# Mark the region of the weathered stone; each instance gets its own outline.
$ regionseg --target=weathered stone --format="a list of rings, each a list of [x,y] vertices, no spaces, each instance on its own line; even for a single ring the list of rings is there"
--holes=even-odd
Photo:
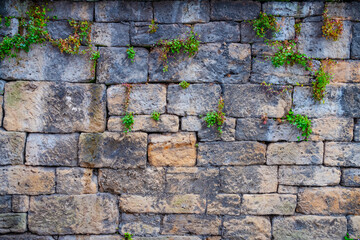
[[[99,58],[97,66],[97,80],[101,83],[109,84],[126,83],[143,83],[147,82],[148,70],[148,50],[141,48],[133,48],[136,53],[134,60],[129,59],[125,47],[100,47],[99,49],[101,58]]]
[[[220,167],[220,174],[221,180],[220,189],[225,193],[269,193],[277,191],[277,182],[278,184],[277,175],[277,166],[245,166],[243,167]]]
[[[356,187],[360,187],[360,169],[354,168],[348,168],[342,170],[342,174],[341,185],[345,186]]]
[[[136,214],[138,215],[130,214],[122,214],[122,220],[120,226],[120,234],[124,235],[126,233],[131,233],[137,236],[152,235],[158,235],[160,232],[160,225],[161,219],[159,215],[142,215]]]
[[[218,235],[220,232],[221,220],[218,216],[198,215],[166,215],[163,221],[163,228],[161,232],[163,234],[188,234],[209,235]]]
[[[59,236],[59,239],[57,240],[120,240],[122,239],[120,235],[116,234],[118,235],[75,235]]]
[[[62,133],[79,131],[88,132],[100,132],[105,130],[106,109],[105,104],[105,86],[96,84],[79,84],[61,83],[39,82],[24,82],[11,82],[6,84],[5,103],[5,109],[4,128],[9,131],[45,132],[50,133]]]
[[[360,15],[359,11],[360,7],[360,3],[355,1],[353,2],[333,3],[327,4],[328,14],[331,17],[333,17],[347,20],[351,20],[360,21]]]
[[[21,194],[32,195],[47,194],[51,194],[55,192],[55,170],[50,168],[40,168],[21,166],[11,166],[7,167],[0,167],[0,195],[7,194]]]
[[[355,238],[359,236],[360,236],[360,216],[348,216],[348,231],[350,236],[348,237],[352,238]]]
[[[41,236],[29,234],[18,234],[14,235],[1,235],[1,240],[54,240],[54,238],[50,236]]]
[[[267,112],[268,117],[273,118],[279,118],[285,115],[290,108],[291,102],[291,98],[290,94],[278,95],[267,96],[264,90],[259,87],[259,85],[225,85],[223,89],[224,93],[225,110],[224,110],[227,115],[234,117],[260,117]]]
[[[11,212],[12,208],[11,206],[12,204],[12,200],[11,196],[0,196],[0,213],[6,213]]]
[[[136,114],[150,114],[154,111],[164,113],[166,104],[166,86],[161,84],[151,84],[147,85],[136,85],[131,87],[128,107],[127,110],[129,112],[133,112]],[[127,90],[125,86],[121,85],[116,85],[108,88],[107,92],[109,115],[125,115],[126,111],[125,106],[127,99]]]
[[[170,195],[149,196],[131,195],[122,194],[120,198],[120,207],[121,211],[128,213],[186,213],[201,214],[205,213],[206,199],[199,195],[192,194]]]
[[[360,120],[358,119],[357,119],[355,124],[354,127],[354,131],[353,129],[354,133],[354,139],[352,140],[359,142],[360,140]]]
[[[220,141],[218,140],[225,141],[235,141],[235,131],[236,119],[234,118],[226,117],[226,119],[223,125],[222,126],[222,132],[220,135],[218,128],[219,126],[215,124],[214,126],[208,127],[205,121],[200,119],[198,120],[202,122],[202,126],[200,130],[198,131],[198,135],[199,141]]]
[[[8,132],[1,130],[0,131],[0,165],[14,165],[23,164],[24,160],[23,156],[25,145],[25,140],[26,134],[24,133],[12,132]],[[1,116],[1,112],[3,111],[0,111],[0,118]]]
[[[242,214],[261,215],[294,215],[296,207],[297,199],[296,195],[282,194],[262,194],[254,195],[244,194],[243,197],[242,206],[241,210]]]
[[[252,55],[261,57],[266,56],[273,56],[277,51],[277,49],[276,48],[264,43],[253,43],[251,47],[253,48],[251,49]],[[289,68],[288,67],[288,71],[292,71],[290,70],[297,67],[297,65],[294,65],[291,69]],[[254,65],[254,62],[253,63]]]
[[[288,143],[283,142],[281,143],[273,143],[268,146],[267,153],[267,164],[270,165],[305,165],[322,164],[323,160],[324,148],[324,144],[321,142],[310,142]]]
[[[224,142],[202,143],[199,144],[198,157],[198,166],[211,165],[219,166],[224,165],[244,165],[263,164],[265,163],[266,145],[261,143],[255,142],[250,142],[247,141],[243,142]]]
[[[149,161],[151,165],[156,166],[194,166],[196,162],[196,150],[195,146],[196,140],[196,135],[193,133],[180,132],[173,134],[149,134],[148,157]]]
[[[351,53],[351,58],[360,59],[360,23],[354,22],[353,23],[353,32],[352,36]]]
[[[261,8],[261,3],[253,1],[211,1],[211,20],[232,20],[236,21],[249,20],[257,18],[260,12]]]
[[[279,171],[279,183],[282,184],[287,185],[310,186],[321,186],[334,185],[338,185],[340,181],[341,172],[338,168],[334,168],[321,166],[280,166]]]
[[[184,238],[184,236],[175,236],[171,235],[173,236],[166,236],[150,237],[138,237],[135,239],[140,240],[183,240]],[[186,240],[201,240],[202,238],[195,236],[186,236]],[[209,240],[211,240],[210,237]]]
[[[302,239],[306,240],[321,239],[341,239],[345,236],[346,230],[346,217],[319,216],[292,216],[290,217],[275,217],[273,220],[273,236],[275,240],[292,239]]]
[[[65,20],[61,20],[63,21],[48,21],[47,24],[47,28],[50,35],[52,39],[61,39],[59,38],[65,39],[67,38],[74,33],[74,28],[70,26],[69,22]]]
[[[79,134],[40,134],[34,133],[27,136],[26,153],[26,165],[35,165],[58,166],[77,166],[77,158]]]
[[[4,94],[4,90],[6,82],[2,80],[0,80],[0,95],[3,95]]]
[[[152,3],[144,1],[145,2],[121,1],[107,1],[103,2],[95,2],[95,18],[96,22],[109,22],[130,21],[151,21],[153,17],[152,8]]]
[[[4,214],[0,214],[0,234],[2,234],[12,232],[16,232],[18,233],[25,232],[27,228],[26,225],[26,214],[24,213],[2,213]],[[0,236],[1,239],[3,237],[1,236]]]
[[[94,4],[89,2],[77,2],[61,1],[57,1],[55,2],[51,2],[47,7],[53,10],[46,13],[48,17],[53,18],[55,15],[57,19],[62,19],[69,20],[67,19],[82,20],[93,21],[94,17]]]
[[[240,42],[240,27],[238,23],[234,22],[209,22],[211,23],[199,24],[195,24],[194,29],[194,33],[195,31],[198,35],[199,33],[200,41],[203,42],[207,43],[212,42]]]
[[[267,14],[283,16],[291,16],[301,18],[310,16],[315,15],[321,15],[323,12],[324,7],[324,3],[320,2],[265,2],[263,5],[263,11],[267,13]]]
[[[351,141],[353,138],[354,120],[351,118],[335,118],[332,117],[328,118],[324,118],[312,119],[312,133],[309,139],[313,141],[321,141],[325,140],[334,141]]]
[[[349,61],[339,61],[334,65],[330,66],[325,64],[325,71],[329,72],[333,75],[332,82],[339,83],[360,83],[360,61],[351,60]]]
[[[24,2],[20,0],[7,0],[3,1],[0,1],[0,15],[5,16],[24,17],[25,17],[25,14],[32,2]]]
[[[299,195],[298,206],[296,211],[301,213],[308,214],[356,214],[356,215],[360,214],[360,202],[358,201],[360,197],[360,189],[356,188],[327,187],[321,188],[306,188],[300,189]]]
[[[241,216],[239,217],[225,217],[223,225],[224,225],[224,236],[233,239],[246,239],[250,240],[265,239],[271,239],[271,225],[269,217],[247,216]]]
[[[293,186],[281,185],[279,183],[278,189],[278,193],[289,194],[297,194],[298,192],[298,188],[297,186]]]
[[[199,131],[205,126],[206,128],[206,124],[200,117],[194,116],[186,116],[181,118],[181,130],[184,131]]]
[[[94,23],[92,26],[92,43],[96,45],[105,46],[116,47],[129,45],[130,43],[130,27],[128,24],[116,23]]]
[[[360,154],[360,143],[348,143],[332,142],[329,142],[325,143],[325,150],[326,148],[324,159],[324,165],[329,166],[356,167],[360,167],[360,160],[359,162]]]
[[[5,26],[5,20],[3,19],[1,24],[0,22],[0,40],[4,39],[1,37],[9,36],[7,37],[12,37],[16,34],[18,33],[19,24],[19,20],[15,18],[13,18],[9,20],[10,22],[10,26]]]
[[[22,213],[28,212],[29,208],[29,196],[23,195],[13,195],[12,198],[12,210],[13,212]]]
[[[119,168],[130,168],[145,167],[146,163],[147,134],[138,132],[139,133],[124,134],[126,133],[103,132],[105,133],[97,133],[93,134],[89,133],[81,133],[79,140],[79,165],[83,167],[102,168],[102,167]]]
[[[219,194],[208,198],[207,210],[207,214],[222,215],[238,215],[240,214],[240,210],[241,198],[239,195],[231,194]]]
[[[89,56],[85,54],[74,55],[72,54],[60,53],[60,51],[57,47],[50,44],[39,44],[31,47],[29,52],[21,51],[17,54],[18,58],[8,58],[5,60],[0,62],[0,78],[7,80],[14,80],[19,79],[23,80],[40,81],[72,82],[88,82],[94,79],[92,72],[92,63],[89,59]],[[80,52],[86,48],[81,46],[79,52]]]
[[[57,168],[56,171],[57,181],[57,185],[56,192],[60,194],[75,194],[73,195],[82,194],[92,194],[97,193],[97,176],[94,175],[92,169],[78,168]]]
[[[0,120],[1,122],[0,127],[2,125],[3,115],[3,96],[0,95]]]
[[[30,202],[30,209],[28,217],[28,223],[30,231],[41,235],[48,234],[87,234],[114,233],[118,225],[119,216],[116,197],[109,194],[101,194],[95,195],[75,195],[71,196],[63,195],[41,196],[31,197]]]
[[[322,22],[306,22],[302,23],[301,30],[298,43],[298,50],[303,53],[310,57],[315,58],[350,58],[351,32],[351,23],[346,21],[343,24],[343,33],[336,42],[330,39],[326,39],[322,34]]]
[[[160,115],[158,122],[152,119],[151,115],[134,115],[134,123],[131,131],[155,132],[177,132],[179,129],[179,117],[174,115],[168,115],[162,114],[164,115]],[[124,131],[125,129],[121,117],[111,116],[108,121],[108,126],[107,126],[109,131]]]
[[[219,170],[215,168],[179,168],[169,168],[166,174],[166,186],[165,191],[169,193],[179,193],[188,194],[192,193],[197,194],[214,194],[218,192],[220,184],[219,174]]]
[[[159,61],[160,52],[157,48],[152,51],[151,50],[149,62],[150,82],[179,82],[183,80],[190,82],[195,82],[199,83],[204,82],[209,82],[213,83],[217,82],[224,83],[244,83],[248,81],[251,65],[250,57],[251,53],[250,44],[245,44],[233,43],[227,44],[215,43],[201,44],[198,51],[195,56],[189,58],[188,54],[177,55],[176,58],[169,58],[168,72],[163,72],[163,64]]]
[[[148,168],[144,169],[119,170],[103,169],[99,169],[99,182],[100,190],[104,192],[109,192],[117,194],[146,194],[150,195],[162,192],[164,191],[165,181],[165,170],[162,168]]]

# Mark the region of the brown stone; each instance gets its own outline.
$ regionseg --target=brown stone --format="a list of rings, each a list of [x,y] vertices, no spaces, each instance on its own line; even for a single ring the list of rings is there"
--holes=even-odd
[[[0,131],[0,165],[14,165],[23,164],[24,160],[23,153],[24,153],[25,143],[26,134],[25,133],[13,132],[8,132],[1,130]]]
[[[128,214],[124,213],[121,217],[121,223],[119,229],[120,234],[124,235],[126,233],[130,233],[135,235],[133,236],[155,235],[159,235],[160,231],[161,216],[159,215],[154,215],[132,214]]]
[[[260,194],[254,195],[244,194],[242,204],[242,211],[241,209],[242,214],[259,215],[294,215],[297,201],[296,195],[282,194]]]
[[[73,195],[82,194],[92,194],[97,193],[97,176],[94,175],[92,169],[80,168],[56,168],[57,181],[57,185],[56,192],[62,194],[75,194]]]
[[[222,215],[239,215],[240,213],[240,209],[241,199],[240,195],[232,194],[219,194],[208,198],[207,213],[207,214]]]
[[[354,120],[350,118],[340,118],[331,117],[327,118],[322,118],[312,119],[312,133],[309,139],[312,141],[322,141],[326,140],[331,141],[351,141],[353,137]]]
[[[269,217],[251,216],[241,216],[239,217],[225,217],[223,225],[224,225],[224,236],[233,239],[262,240],[269,240],[271,237],[271,225]]]
[[[163,221],[164,226],[161,232],[163,234],[188,234],[209,235],[218,235],[220,232],[221,220],[218,216],[198,215],[166,215]]]
[[[359,83],[360,81],[360,61],[351,60],[349,61],[343,61],[339,60],[335,65],[329,65],[325,64],[325,71],[326,71],[332,74],[333,76],[332,82],[339,83]]]
[[[23,195],[13,195],[12,200],[12,211],[14,212],[21,213],[28,212],[29,208],[29,196]]]

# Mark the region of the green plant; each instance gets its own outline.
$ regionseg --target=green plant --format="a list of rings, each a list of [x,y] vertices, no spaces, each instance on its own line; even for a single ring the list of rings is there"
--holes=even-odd
[[[301,27],[302,23],[301,22],[297,22],[297,24],[296,22],[294,26],[296,35],[299,35],[301,31]]]
[[[323,24],[322,28],[323,36],[327,39],[332,39],[333,41],[337,41],[342,34],[343,32],[343,22],[337,19],[328,17],[327,13],[328,11],[326,8],[325,11],[323,13]]]
[[[302,131],[302,136],[303,136],[305,141],[308,141],[308,139],[310,135],[312,132],[311,124],[311,120],[305,115],[306,116],[299,115],[301,114],[294,115],[293,111],[290,109],[289,113],[286,115],[286,119],[289,123],[294,125]],[[298,140],[300,141],[301,136],[297,136]]]
[[[125,128],[124,132],[127,133],[131,131],[132,129],[132,127],[134,123],[134,114],[133,112],[129,112],[122,118],[122,122]]]
[[[127,233],[124,234],[124,239],[127,240],[132,240],[133,234]]]
[[[151,118],[155,120],[155,121],[159,121],[160,115],[162,115],[158,112],[154,111],[153,112],[151,116]]]
[[[100,57],[100,52],[98,51],[94,51],[94,49],[91,53],[91,55],[90,60],[94,62],[93,63],[92,70],[93,74],[95,73],[96,65],[97,58],[98,60]]]
[[[197,144],[196,142],[195,147],[198,148],[199,146],[198,142]]]
[[[285,41],[281,44],[277,44],[278,48],[278,51],[271,57],[271,61],[273,65],[273,66],[278,67],[285,65],[290,65],[299,64],[308,70],[310,70],[309,65],[310,60],[307,56],[306,54],[302,54],[297,51],[296,47],[296,43],[293,41]]]
[[[249,21],[252,25],[254,30],[255,31],[257,36],[261,38],[264,38],[267,32],[271,31],[275,32],[273,33],[279,32],[280,28],[278,23],[276,22],[276,18],[273,16],[269,14],[269,15],[264,12],[260,12],[260,13],[257,19]]]
[[[187,83],[185,80],[179,83],[179,85],[184,89],[188,88],[190,85],[190,83]]]
[[[286,85],[279,87],[281,88],[273,88],[272,85],[274,84],[270,83],[266,83],[265,81],[261,83],[261,87],[262,85],[265,89],[267,93],[277,95],[283,95],[285,93],[290,91],[291,90],[291,86],[284,86]]]
[[[131,47],[129,46],[130,47],[126,50],[128,57],[131,61],[132,63],[136,60],[134,60],[136,52],[135,51],[132,45]]]
[[[218,110],[216,111],[212,111],[207,113],[207,115],[203,118],[206,123],[207,123],[207,127],[211,127],[215,125],[219,126],[218,127],[217,129],[220,134],[222,134],[222,128],[225,121],[226,120],[225,115],[223,112],[224,105],[224,101],[221,97],[218,104]]]
[[[150,25],[149,26],[149,33],[151,34],[156,32],[158,28],[158,24],[156,24],[154,20],[152,20]]]

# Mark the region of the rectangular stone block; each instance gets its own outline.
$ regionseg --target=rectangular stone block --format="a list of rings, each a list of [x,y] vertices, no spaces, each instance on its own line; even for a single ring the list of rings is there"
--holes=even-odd
[[[161,84],[150,84],[148,85],[136,85],[131,88],[130,92],[129,103],[127,111],[129,112],[133,112],[136,114],[150,114],[154,111],[164,113],[166,108],[166,86]],[[109,113],[111,115],[125,115],[125,107],[127,96],[126,91],[127,93],[126,87],[122,85],[116,85],[108,88],[107,93],[107,97]]]
[[[62,83],[40,82],[26,82],[20,81],[18,82],[11,82],[6,84],[5,103],[5,109],[4,128],[9,131],[18,131],[56,133],[83,132],[101,132],[105,130],[106,120],[105,86],[97,84],[78,84]]]
[[[329,142],[325,143],[325,150],[326,148],[324,159],[324,165],[329,166],[354,167],[360,167],[360,160],[359,162],[360,154],[360,143],[350,143],[332,142]]]
[[[217,194],[219,195],[209,196],[207,200],[207,214],[222,215],[239,215],[240,213],[240,209],[241,199],[240,195],[232,194]]]
[[[166,236],[150,237],[139,237],[136,239],[143,240],[181,240],[185,238],[183,236],[179,236],[169,235],[170,236]],[[186,238],[188,240],[201,240],[201,238],[196,236],[191,236],[187,235]],[[211,240],[211,238],[208,239]]]
[[[28,212],[29,208],[29,196],[23,195],[13,195],[12,198],[12,210],[13,212],[22,213]]]
[[[277,217],[273,218],[273,236],[275,240],[292,239],[298,239],[300,238],[305,240],[322,239],[343,239],[347,231],[346,225],[347,225],[345,217],[319,216],[293,216],[289,217]]]
[[[277,170],[277,166],[246,166],[242,167],[220,167],[220,177],[221,181],[220,186],[220,190],[225,193],[267,193],[276,192],[278,183]]]
[[[216,235],[220,234],[221,219],[217,216],[201,215],[166,215],[163,221],[163,228],[160,234],[186,234],[211,235]]]
[[[0,62],[0,78],[7,80],[18,80],[16,79],[35,81],[45,81],[68,82],[88,82],[94,79],[92,72],[92,61],[89,61],[89,54],[81,54],[75,55],[63,53],[56,47],[48,43],[44,45],[41,44],[33,45],[28,53],[21,51],[17,54],[18,58],[6,58],[6,60]],[[86,48],[81,46],[79,52],[79,53]]]
[[[148,157],[149,163],[153,166],[190,166],[194,166],[196,162],[196,150],[195,146],[196,142],[196,137],[195,133],[180,132],[172,134],[150,134],[148,143]]]
[[[360,140],[360,120],[358,119],[357,118],[354,126],[354,138],[353,140],[357,142],[359,142]]]
[[[222,126],[222,131],[221,135],[218,129],[218,125],[216,123],[214,126],[208,127],[204,119],[198,119],[198,121],[201,121],[201,129],[198,130],[198,135],[199,141],[229,141],[227,142],[235,141],[235,131],[236,119],[234,118],[229,117],[225,117],[226,119],[223,125]],[[197,118],[194,116],[190,116],[190,118],[193,117]],[[203,118],[205,117],[204,115]]]
[[[59,240],[121,240],[121,236],[118,234],[116,235],[73,235],[59,236]]]
[[[129,59],[125,47],[100,47],[99,49],[101,57],[98,59],[97,70],[97,79],[100,83],[104,83],[108,85],[112,84],[127,83],[143,83],[147,82],[148,70],[148,50],[144,48],[134,48],[135,54],[134,60]]]
[[[324,3],[322,2],[265,2],[263,5],[263,11],[267,13],[267,14],[283,16],[291,16],[299,18],[308,17],[314,15],[320,15],[323,13],[324,7]]]
[[[342,174],[341,185],[345,186],[354,187],[360,187],[360,169],[356,168],[348,168],[342,170]]]
[[[170,195],[148,196],[132,195],[122,194],[119,201],[121,211],[128,213],[166,213],[201,214],[205,214],[206,200],[203,196],[192,194]]]
[[[296,207],[297,199],[296,195],[282,194],[262,194],[254,195],[244,194],[243,197],[242,206],[241,210],[242,214],[261,215],[294,215]]]
[[[263,57],[266,56],[272,56],[277,52],[277,48],[275,47],[270,46],[264,43],[253,43],[251,47],[252,47],[251,51],[253,56]],[[291,69],[296,68],[297,65],[294,65],[290,70],[290,67],[288,70],[289,72],[292,71]],[[252,76],[254,74],[253,72]]]
[[[92,36],[92,44],[96,45],[112,47],[118,47],[122,46],[124,47],[130,44],[130,28],[129,24],[115,23],[94,23],[92,26],[91,32]]]
[[[97,194],[97,176],[93,174],[93,170],[84,168],[57,168],[56,171],[57,181],[57,185],[56,192],[60,194],[78,195],[83,194]]]
[[[298,201],[297,212],[307,214],[320,214],[324,215],[335,214],[353,214],[357,215],[360,214],[360,189],[358,188],[327,187],[321,188],[301,188],[298,197]]]
[[[360,14],[358,10],[360,9],[360,5],[359,2],[353,1],[355,2],[342,2],[336,3],[338,2],[329,3],[327,7],[328,9],[328,15],[331,17],[342,18],[340,19],[351,20],[360,21]]]
[[[271,239],[271,225],[269,217],[249,216],[241,216],[239,217],[225,217],[223,225],[224,229],[223,235],[231,239],[235,239],[240,236],[246,239],[252,240],[261,239]]]
[[[99,184],[101,192],[109,192],[117,194],[144,194],[142,195],[150,194],[159,193],[164,191],[165,183],[165,170],[162,168],[147,168],[143,169],[120,170],[104,169],[99,169]]]
[[[26,214],[24,213],[3,213],[1,214],[0,215],[0,234],[8,233],[12,232],[17,233],[26,232],[27,227],[26,224]]]
[[[297,194],[298,192],[298,188],[297,186],[293,186],[281,185],[279,183],[278,189],[278,193],[289,194]]]
[[[67,38],[74,33],[74,28],[69,24],[68,20],[59,20],[55,21],[48,21],[47,23],[47,27],[49,35],[54,39],[61,39],[59,38],[65,39]],[[89,44],[84,40],[80,42],[83,44],[86,45]]]
[[[310,142],[288,143],[283,142],[279,143],[272,143],[268,145],[267,154],[267,165],[307,165],[322,164],[323,160],[324,148],[324,144],[321,142]]]
[[[359,236],[360,234],[360,216],[348,216],[348,231],[350,236],[348,237],[352,238],[355,238]]]
[[[26,152],[26,165],[35,165],[58,166],[76,166],[77,164],[78,142],[79,138],[79,134],[76,133],[72,134],[42,134],[32,133],[27,137]]]
[[[137,236],[155,235],[159,235],[160,232],[161,216],[157,215],[151,215],[125,214],[126,213],[122,214],[122,220],[119,229],[120,234],[124,235],[126,233],[131,233]]]
[[[10,213],[12,209],[12,197],[10,196],[0,196],[0,213]]]
[[[223,1],[211,1],[211,20],[231,20],[236,21],[249,20],[257,18],[260,12],[261,8],[261,3],[254,1],[227,1],[221,0]]]
[[[351,58],[356,59],[360,59],[360,23],[354,22],[353,23],[352,41],[351,48]]]
[[[32,234],[16,234],[16,235],[11,234],[9,235],[2,235],[2,240],[53,240],[55,239],[51,236],[40,236]],[[64,238],[59,237],[62,239]],[[71,240],[73,240],[72,238]]]
[[[359,83],[360,81],[360,61],[352,60],[346,61],[338,60],[335,65],[331,66],[325,65],[325,71],[326,71],[332,74],[333,76],[332,82],[337,83]]]
[[[219,42],[240,42],[240,26],[238,23],[234,22],[208,22],[210,23],[199,24],[195,24],[194,26],[194,30],[198,35],[199,33],[200,41],[204,43]]]
[[[106,167],[118,169],[119,168],[130,168],[145,167],[146,163],[147,133],[136,133],[127,134],[123,133],[104,132],[104,133],[89,134],[85,133],[81,133],[79,140],[79,165],[82,167],[99,168]]]
[[[26,134],[24,133],[12,132],[8,132],[1,130],[0,133],[0,165],[16,165],[23,164],[24,160],[23,155],[25,146],[25,142]]]
[[[94,3],[88,2],[75,2],[61,1],[57,1],[55,2],[51,2],[47,7],[52,10],[47,12],[47,17],[48,15],[51,19],[52,18],[56,15],[57,19],[63,19],[67,20],[70,19],[86,21],[93,21],[94,17]]]
[[[39,168],[23,166],[9,166],[7,167],[0,167],[0,195],[9,194],[19,194],[32,195],[47,194],[51,194],[55,192],[55,170],[51,168]]]
[[[285,115],[290,108],[291,102],[291,98],[290,94],[282,95],[277,95],[267,96],[264,89],[261,88],[259,84],[253,85],[230,85],[226,84],[223,89],[224,93],[224,99],[225,105],[224,112],[228,115],[234,117],[260,117],[267,112],[268,117],[273,118],[280,118]]]
[[[41,196],[31,197],[30,202],[30,209],[28,219],[29,230],[34,233],[43,235],[48,234],[64,235],[65,234],[87,234],[114,233],[118,227],[119,221],[119,216],[116,197],[109,194],[97,194],[99,195],[90,194],[88,195],[75,195],[71,196],[63,195]]]
[[[352,141],[353,137],[354,124],[354,120],[351,118],[342,118],[330,117],[328,118],[322,118],[312,119],[312,133],[309,139],[312,141],[325,141],[323,140],[332,141]]]
[[[266,160],[265,161],[266,149],[266,145],[261,143],[255,142],[243,141],[245,142],[221,142],[203,143],[199,143],[198,154],[198,165],[201,166],[213,165],[217,166],[228,165],[245,165],[264,164]]]
[[[218,82],[223,83],[236,84],[248,82],[251,68],[251,50],[249,44],[229,43],[231,44],[213,43],[208,43],[206,44],[201,44],[198,51],[195,56],[189,58],[187,54],[176,55],[176,58],[169,58],[169,66],[167,72],[163,72],[163,64],[159,61],[160,53],[159,49],[155,49],[150,53],[149,62],[150,82],[180,82],[184,80],[188,82],[205,83],[213,83]]]

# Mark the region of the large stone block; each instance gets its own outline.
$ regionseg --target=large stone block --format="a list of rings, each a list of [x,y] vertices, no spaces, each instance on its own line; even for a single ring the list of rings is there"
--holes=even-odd
[[[312,119],[312,133],[309,139],[313,141],[321,141],[325,140],[330,141],[352,141],[353,137],[354,124],[354,120],[351,118],[340,118],[330,117],[328,118],[322,118]]]
[[[184,238],[184,236],[179,236],[169,235],[171,236],[166,236],[150,237],[137,237],[138,240],[183,240]],[[187,235],[186,238],[188,240],[201,240],[201,238],[196,236],[191,236]],[[212,240],[210,237],[209,240]],[[215,238],[214,240],[216,240]]]
[[[320,2],[265,2],[263,5],[263,11],[267,13],[267,14],[283,16],[291,16],[300,18],[307,17],[314,15],[321,15],[323,12],[324,7],[324,3]]]
[[[45,132],[48,133],[61,133],[82,131],[83,132],[100,132],[105,130],[106,120],[105,86],[96,84],[79,84],[61,83],[39,82],[20,82],[11,82],[6,84],[5,103],[5,109],[4,128],[9,131]]]
[[[18,233],[25,232],[27,228],[26,223],[26,214],[24,213],[2,213],[4,214],[0,214],[0,234],[8,233],[10,232],[14,232]],[[1,240],[3,236],[0,236]]]
[[[351,20],[360,21],[360,14],[359,10],[360,8],[360,3],[356,1],[352,2],[348,2],[336,3],[336,2],[328,4],[327,7],[328,11],[328,15],[331,17],[339,18],[347,20]]]
[[[173,134],[149,134],[148,154],[148,158],[151,165],[156,166],[194,166],[196,162],[196,150],[195,146],[196,140],[196,135],[193,133],[180,132]]]
[[[57,181],[57,185],[56,192],[60,194],[75,194],[73,195],[82,194],[93,194],[97,193],[97,176],[94,175],[92,169],[80,168],[57,168],[56,171]]]
[[[119,170],[105,169],[99,169],[99,182],[100,190],[104,192],[109,192],[117,194],[145,194],[151,195],[159,193],[164,191],[165,183],[165,170],[162,168],[148,168],[144,169]]]
[[[360,169],[358,168],[345,168],[347,169],[343,169],[342,174],[341,185],[345,186],[354,187],[360,187]]]
[[[57,19],[62,19],[66,20],[70,19],[86,21],[93,21],[94,17],[94,3],[88,2],[79,2],[59,1],[55,1],[57,2],[52,2],[46,7],[53,10],[49,11],[48,11],[47,15],[51,18],[55,17],[56,15]]]
[[[57,240],[121,240],[121,236],[118,234],[114,235],[75,235],[59,236],[59,239]]]
[[[10,196],[0,196],[0,213],[10,213],[12,209],[12,197]]]
[[[319,216],[292,216],[290,217],[275,217],[273,220],[273,236],[275,240],[292,239],[302,239],[306,240],[321,239],[342,239],[345,235],[347,230],[346,225],[346,217]]]
[[[227,1],[221,0],[223,1],[211,1],[211,20],[231,20],[236,21],[249,20],[257,18],[260,12],[261,8],[261,3],[254,1]]]
[[[211,22],[209,23],[199,24],[195,24],[194,29],[194,33],[195,31],[198,35],[199,33],[200,41],[203,42],[207,43],[214,42],[240,42],[240,26],[238,23],[234,22]]]
[[[351,238],[355,238],[359,236],[360,236],[360,216],[349,216],[348,219],[348,230],[350,237]]]
[[[353,214],[357,215],[360,214],[360,188],[352,188],[330,187],[324,187],[322,188],[306,188],[300,189],[297,209],[296,211],[301,213],[308,214],[320,214],[324,215],[335,214]]]
[[[9,132],[8,132],[1,130],[0,133],[0,165],[16,165],[23,164],[24,160],[23,156],[25,145],[25,139],[26,135],[25,133]]]
[[[0,62],[0,78],[7,80],[14,80],[19,79],[23,80],[40,81],[72,82],[90,82],[94,77],[92,73],[92,63],[89,59],[89,55],[85,54],[74,55],[63,53],[56,47],[49,44],[43,45],[39,44],[31,47],[29,52],[20,51],[17,58],[10,58]],[[80,47],[80,52],[86,48],[84,47]]]
[[[69,23],[67,20],[62,20],[58,21],[48,21],[47,24],[47,28],[50,36],[54,39],[61,39],[59,38],[65,39],[67,38],[74,33],[74,29]],[[86,43],[84,40],[82,42],[83,44]]]
[[[217,82],[226,83],[243,83],[247,82],[250,74],[251,62],[251,50],[249,44],[229,43],[231,44],[211,43],[199,45],[199,50],[196,55],[190,58],[185,54],[180,55],[169,59],[169,66],[167,72],[163,72],[163,65],[159,59],[160,54],[159,49],[154,49],[150,54],[149,65],[150,81],[155,82],[179,82],[183,80],[190,82],[195,82],[199,83],[204,82],[209,82],[213,83]]]
[[[325,150],[326,148],[324,159],[324,165],[329,166],[354,167],[360,167],[360,160],[359,162],[360,154],[360,143],[348,143],[332,142],[329,142],[325,143]]]
[[[201,143],[199,144],[198,155],[198,165],[202,166],[211,165],[219,166],[224,165],[246,165],[263,164],[265,163],[266,145],[261,143],[255,142],[250,142],[246,141],[244,142],[223,142]]]
[[[12,210],[13,212],[22,213],[28,212],[29,208],[29,196],[25,195],[13,195],[12,198]]]
[[[354,22],[353,25],[353,33],[352,37],[351,52],[351,58],[358,59],[360,59],[360,23]]]
[[[77,164],[78,142],[79,138],[79,134],[42,134],[32,133],[27,137],[26,152],[26,165],[35,165],[58,166],[76,166]]]
[[[221,219],[217,216],[201,215],[166,215],[163,221],[163,228],[161,232],[163,234],[188,234],[209,235],[216,235],[220,234]]]
[[[240,209],[241,199],[240,195],[232,194],[219,194],[214,196],[210,196],[207,200],[207,214],[222,215],[239,215],[240,213]]]
[[[218,129],[218,125],[216,124],[213,126],[208,127],[207,124],[203,118],[205,117],[204,115],[202,119],[201,119],[195,116],[190,116],[188,117],[184,117],[183,120],[186,119],[193,119],[197,118],[200,123],[201,127],[198,131],[198,137],[199,141],[226,141],[228,142],[235,141],[235,131],[236,119],[234,118],[229,117],[225,117],[226,119],[223,125],[222,126],[222,131],[221,135]],[[183,125],[188,125],[192,123],[186,123]]]
[[[252,240],[262,239],[267,240],[271,238],[271,225],[269,217],[249,216],[241,216],[239,217],[225,217],[223,225],[224,225],[224,236],[233,239],[238,239],[238,237],[245,239]]]
[[[126,46],[130,44],[130,28],[129,24],[115,23],[94,23],[92,26],[91,35],[92,33],[92,44],[96,45],[112,47]]]
[[[0,167],[0,195],[9,194],[21,194],[32,195],[47,194],[51,194],[55,192],[55,170],[50,168],[40,168],[21,166],[11,166],[7,167]]]
[[[261,215],[294,215],[297,201],[296,195],[282,194],[260,194],[254,195],[244,194],[243,197],[242,206],[241,210],[242,214]]]
[[[220,167],[220,176],[221,180],[220,187],[221,191],[225,193],[267,193],[276,192],[278,183],[277,168],[276,166],[246,166],[242,167]]]
[[[124,235],[126,233],[131,233],[137,236],[155,235],[159,235],[160,231],[161,216],[157,215],[152,215],[126,214],[122,214],[122,220],[119,229],[120,234]]]
[[[9,235],[1,235],[1,240],[54,240],[54,238],[50,236],[41,236],[30,234],[14,234]]]
[[[43,235],[48,234],[64,235],[65,234],[86,234],[115,233],[119,222],[119,216],[116,197],[109,194],[100,194],[96,195],[92,194],[90,195],[75,195],[71,196],[63,195],[41,196],[31,197],[30,204],[30,209],[28,217],[28,225],[31,232]]]
[[[25,14],[29,7],[32,3],[30,2],[23,2],[20,0],[5,0],[0,2],[0,15],[5,16],[24,17],[25,17]]]
[[[99,58],[97,66],[97,80],[101,83],[109,84],[126,83],[143,83],[147,82],[148,70],[148,58],[149,52],[144,48],[134,48],[135,53],[135,57],[133,61],[129,59],[125,47],[100,47],[99,49],[101,58]]]
[[[325,71],[326,71],[332,74],[333,76],[332,82],[337,83],[360,83],[360,61],[352,60],[346,61],[342,61],[340,60],[336,62],[336,64],[330,67],[329,65],[325,65]]]
[[[105,132],[101,133],[89,134],[85,133],[81,134],[79,140],[79,165],[83,167],[99,168],[108,167],[117,169],[120,168],[130,168],[145,167],[146,163],[147,134],[143,133],[133,133],[129,134],[121,133]]]

